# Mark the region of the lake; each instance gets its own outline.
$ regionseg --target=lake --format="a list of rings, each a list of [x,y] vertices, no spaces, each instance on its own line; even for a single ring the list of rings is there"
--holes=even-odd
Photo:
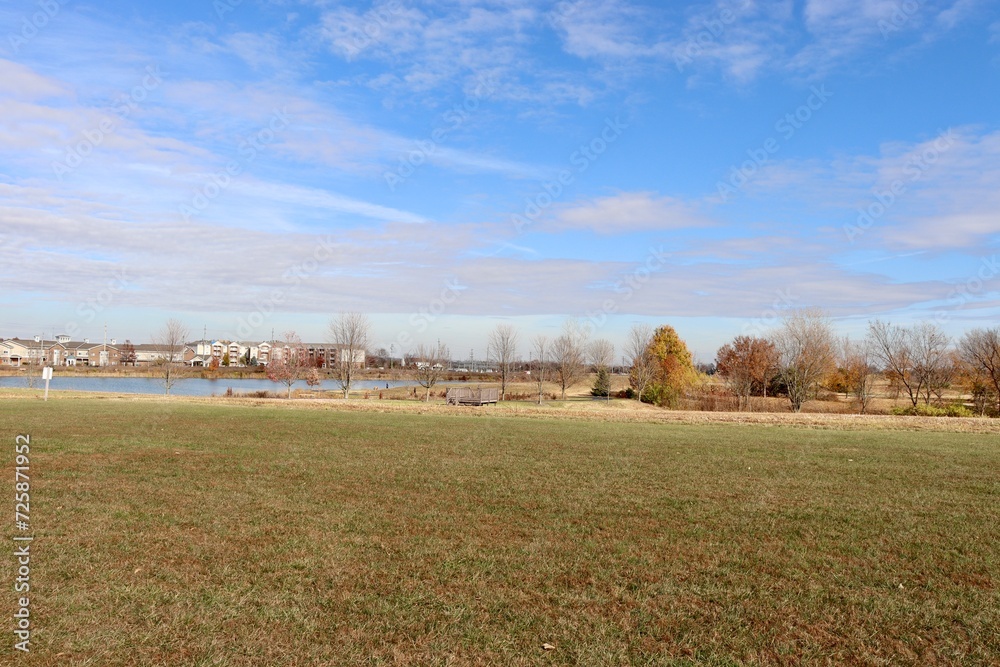
[[[163,382],[156,378],[128,377],[110,377],[60,376],[57,370],[50,384],[50,390],[62,390],[142,394],[164,394]],[[243,379],[223,378],[219,379],[188,378],[177,381],[170,389],[171,395],[198,396],[224,395],[230,386],[236,394],[263,391],[275,392],[283,396],[287,391],[287,386],[264,379]],[[390,388],[416,386],[414,381],[360,380],[352,383],[352,390],[370,390],[385,389],[387,384]],[[0,387],[24,388],[28,386],[27,377],[0,377]],[[341,386],[334,380],[324,380],[317,389],[339,391]],[[309,389],[304,380],[294,384],[292,389]],[[44,382],[36,376],[34,385],[38,388],[44,388]]]

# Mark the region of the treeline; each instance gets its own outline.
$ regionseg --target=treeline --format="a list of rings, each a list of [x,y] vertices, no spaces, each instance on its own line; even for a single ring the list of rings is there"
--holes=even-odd
[[[713,369],[736,400],[738,410],[751,410],[753,397],[785,396],[794,412],[800,411],[804,403],[825,391],[843,394],[854,400],[858,413],[869,411],[877,389],[895,399],[907,398],[911,412],[926,412],[928,406],[944,406],[948,390],[970,398],[975,414],[1000,416],[1000,327],[973,329],[954,341],[935,323],[925,322],[903,327],[877,319],[869,322],[866,334],[861,340],[838,336],[830,319],[818,310],[802,310],[789,313],[769,336],[737,336],[718,350]],[[524,346],[515,327],[500,323],[489,335],[488,358],[498,376],[503,397],[514,373],[531,369],[541,402],[545,381],[556,382],[564,399],[566,390],[594,372],[596,379],[591,393],[598,396],[611,396],[610,373],[614,366],[615,346],[606,339],[590,340],[587,326],[570,319],[558,337],[537,336]],[[673,408],[705,378],[704,369],[695,366],[688,347],[671,326],[631,328],[623,350],[630,388],[623,395],[657,405]],[[527,348],[531,361],[521,362],[520,351]]]
[[[1000,328],[970,330],[954,342],[937,324],[926,322],[901,327],[878,319],[869,322],[866,334],[861,340],[837,337],[829,320],[817,311],[803,311],[789,315],[771,336],[763,337],[739,336],[719,349],[716,358],[716,370],[731,392],[738,397],[740,409],[750,409],[752,396],[786,395],[794,411],[799,411],[804,401],[825,389],[853,397],[860,413],[866,412],[875,396],[875,389],[881,382],[895,398],[906,396],[914,412],[922,405],[943,404],[946,390],[957,390],[970,397],[977,415],[1000,415]]]
[[[675,407],[706,379],[706,371],[716,373],[741,410],[751,410],[753,397],[785,396],[794,412],[800,411],[804,403],[826,391],[852,396],[860,414],[868,411],[879,387],[896,399],[905,396],[913,412],[944,403],[947,390],[970,398],[975,414],[1000,416],[1000,327],[972,329],[954,341],[937,324],[925,322],[903,327],[877,319],[869,322],[864,338],[837,337],[831,320],[816,309],[790,312],[769,336],[737,336],[718,350],[713,369],[695,367],[689,348],[670,325],[653,328],[642,324],[632,327],[624,344],[621,371],[628,371],[629,385],[623,396],[666,407]],[[595,373],[591,394],[611,398],[611,373],[616,369],[614,344],[606,339],[591,339],[588,325],[569,319],[555,338],[539,335],[525,342],[512,324],[500,323],[488,335],[487,360],[500,383],[502,401],[515,375],[528,371],[541,403],[545,382],[556,383],[564,400],[568,389]],[[328,340],[338,346],[337,360],[327,359],[347,398],[364,360],[390,359],[383,350],[370,354],[371,325],[366,315],[344,312],[330,320]],[[294,333],[288,332],[276,351],[288,351],[268,362],[267,377],[290,386],[302,378],[318,384],[315,365]],[[429,400],[431,391],[453,365],[448,347],[440,342],[407,351],[406,361]],[[172,358],[188,332],[172,319],[157,338]],[[167,362],[166,390],[171,383]]]

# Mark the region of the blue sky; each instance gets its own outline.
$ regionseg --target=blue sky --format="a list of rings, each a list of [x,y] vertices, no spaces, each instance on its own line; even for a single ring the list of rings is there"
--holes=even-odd
[[[45,1],[4,3],[0,14],[0,336],[70,333],[145,340],[171,316],[185,321],[195,336],[259,339],[291,329],[321,341],[332,314],[351,309],[371,314],[381,346],[442,341],[458,356],[484,353],[486,333],[502,320],[518,325],[525,350],[534,334],[556,335],[567,316],[589,323],[594,335],[620,344],[632,323],[673,324],[703,361],[737,333],[765,333],[786,308],[822,307],[845,334],[859,335],[874,316],[905,323],[932,318],[953,334],[1000,319],[1000,8],[986,0],[823,0],[660,3],[617,0],[380,2],[178,2],[162,6]]]

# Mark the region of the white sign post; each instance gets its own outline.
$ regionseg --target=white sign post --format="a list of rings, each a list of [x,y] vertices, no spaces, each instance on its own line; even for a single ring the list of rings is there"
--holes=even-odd
[[[47,401],[49,389],[49,382],[53,376],[53,371],[52,367],[44,367],[43,370],[42,376],[45,381],[45,389],[44,400]]]

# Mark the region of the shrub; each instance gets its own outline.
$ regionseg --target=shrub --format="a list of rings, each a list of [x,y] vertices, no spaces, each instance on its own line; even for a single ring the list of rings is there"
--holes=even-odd
[[[661,407],[676,408],[681,394],[680,389],[663,384],[651,384],[644,392],[641,401]]]
[[[900,416],[946,417],[972,417],[973,413],[965,406],[960,404],[950,404],[940,407],[923,404],[919,404],[916,406],[897,407],[892,409],[892,414]]]

